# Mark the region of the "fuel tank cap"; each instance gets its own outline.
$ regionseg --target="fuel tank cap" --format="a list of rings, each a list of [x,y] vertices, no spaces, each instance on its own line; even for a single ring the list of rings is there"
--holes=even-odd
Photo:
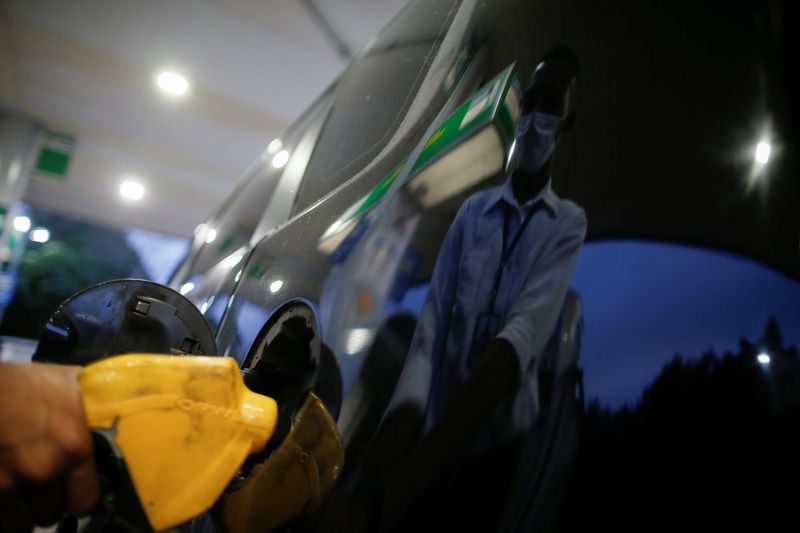
[[[104,282],[80,291],[63,302],[47,322],[33,357],[34,361],[64,364],[83,365],[114,355],[133,352],[184,355],[216,355],[217,351],[212,331],[201,312],[185,297],[173,289],[151,281],[125,279]]]

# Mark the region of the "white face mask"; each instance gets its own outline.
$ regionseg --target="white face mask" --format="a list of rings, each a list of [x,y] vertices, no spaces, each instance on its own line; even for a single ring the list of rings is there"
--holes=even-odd
[[[556,147],[556,141],[560,120],[559,116],[534,111],[521,117],[517,132],[517,144],[519,165],[525,173],[533,174],[539,171],[551,157]]]

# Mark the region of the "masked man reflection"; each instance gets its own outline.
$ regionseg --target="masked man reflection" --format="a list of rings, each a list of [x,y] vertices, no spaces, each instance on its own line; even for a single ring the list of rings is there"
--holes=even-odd
[[[554,331],[567,290],[572,270],[586,233],[586,218],[582,209],[572,202],[558,198],[551,188],[551,167],[558,143],[575,121],[574,101],[578,70],[577,56],[564,46],[547,53],[534,72],[523,99],[513,162],[506,184],[474,194],[461,207],[442,245],[408,356],[376,445],[401,433],[386,430],[406,411],[422,413],[423,439],[398,467],[384,502],[398,514],[409,514],[402,501],[415,490],[436,492],[436,498],[458,507],[459,520],[480,530],[492,530],[505,502],[523,435],[531,430],[538,413],[537,360]]]

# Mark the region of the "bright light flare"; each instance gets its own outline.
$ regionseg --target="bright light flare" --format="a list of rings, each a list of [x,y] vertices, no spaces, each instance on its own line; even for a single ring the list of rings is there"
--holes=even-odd
[[[188,80],[180,74],[170,71],[162,71],[157,77],[156,81],[159,88],[166,93],[175,96],[184,96],[188,92],[189,86]]]
[[[44,228],[35,228],[30,235],[30,240],[34,242],[41,243],[45,243],[49,241],[50,237],[50,233],[48,229]]]
[[[276,168],[281,168],[286,165],[289,159],[289,151],[283,150],[276,154],[272,160],[272,165]]]
[[[243,258],[244,254],[242,253],[234,253],[227,257],[220,263],[223,268],[232,268],[239,264]]]
[[[127,199],[137,201],[142,199],[144,195],[145,191],[144,187],[140,183],[133,181],[127,180],[122,182],[119,191],[122,196]]]
[[[371,342],[374,334],[374,330],[369,328],[352,328],[349,332],[345,342],[345,352],[349,355],[354,355],[360,352],[368,346]]]
[[[763,352],[759,354],[758,353],[757,358],[758,362],[763,365],[767,365],[771,363],[771,358],[767,353]]]
[[[195,286],[195,284],[191,282],[187,282],[181,286],[179,291],[181,295],[185,295],[194,290]]]
[[[508,153],[508,157],[506,163],[507,167],[510,162],[514,158],[516,150],[516,137],[512,142]]]
[[[275,153],[283,147],[282,142],[279,138],[275,138],[269,143],[267,147],[267,151],[270,155]]]
[[[762,193],[766,192],[767,182],[767,178],[769,174],[770,165],[774,165],[773,159],[779,154],[779,147],[773,145],[770,141],[773,137],[770,126],[768,123],[763,126],[761,133],[755,138],[760,140],[751,145],[745,150],[743,150],[741,155],[743,160],[748,162],[750,169],[746,179],[746,183],[745,192],[750,193],[757,189],[756,188],[760,189]]]
[[[275,280],[270,284],[269,288],[270,292],[274,294],[281,290],[284,284],[285,283],[281,280]]]
[[[31,221],[29,217],[25,216],[16,216],[13,221],[13,225],[14,229],[20,232],[26,232],[30,229],[31,225]]]
[[[770,143],[762,141],[757,144],[755,155],[755,162],[762,165],[766,165],[769,161],[772,149]]]
[[[200,310],[202,314],[206,313],[213,303],[215,298],[216,297],[212,296],[202,304]]]
[[[217,236],[217,230],[210,227],[206,223],[202,223],[195,228],[194,233],[195,238],[208,244],[214,242]]]

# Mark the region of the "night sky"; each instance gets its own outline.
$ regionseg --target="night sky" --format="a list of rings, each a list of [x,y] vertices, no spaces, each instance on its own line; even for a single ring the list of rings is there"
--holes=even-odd
[[[572,286],[580,295],[583,307],[584,327],[581,358],[585,373],[586,398],[599,397],[603,405],[618,407],[627,402],[631,407],[640,396],[642,389],[654,379],[662,367],[678,353],[685,357],[698,357],[711,348],[717,355],[737,349],[740,336],[754,342],[759,341],[769,317],[778,319],[785,345],[800,346],[800,284],[768,267],[740,256],[693,247],[642,241],[623,240],[591,242],[584,246],[574,271]]]

